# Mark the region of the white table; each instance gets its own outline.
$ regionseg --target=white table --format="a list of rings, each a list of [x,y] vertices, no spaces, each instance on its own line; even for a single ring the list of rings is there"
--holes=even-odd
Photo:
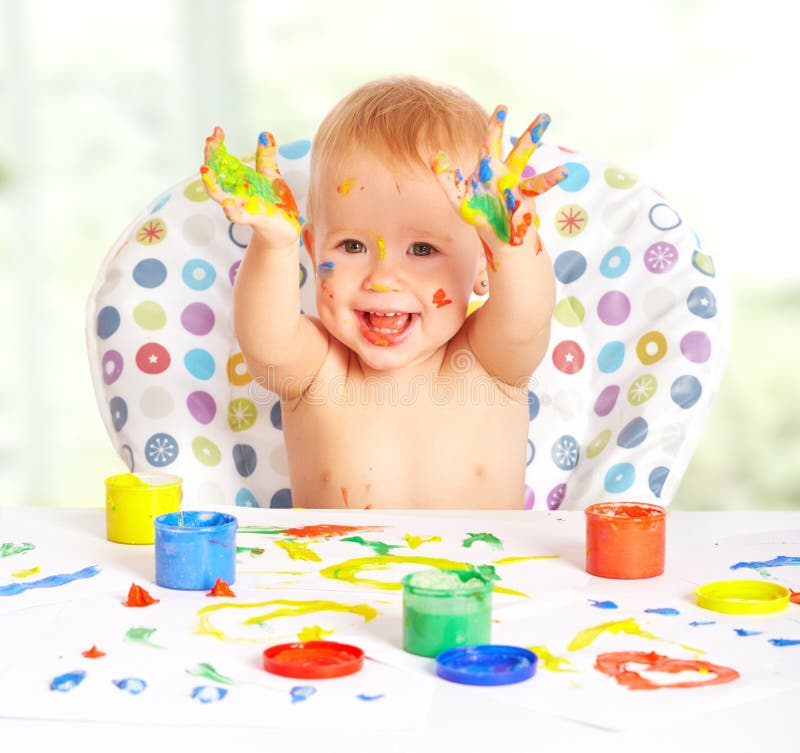
[[[108,724],[50,722],[0,719],[0,751],[49,749],[91,751],[191,751],[214,750],[239,751],[381,751],[433,751],[437,753],[475,751],[615,751],[722,751],[795,750],[797,734],[790,729],[800,704],[800,690],[779,694],[747,705],[719,710],[668,727],[620,733],[590,727],[557,717],[500,705],[487,692],[480,705],[459,686],[440,681],[422,738],[395,736],[367,737],[359,734],[355,725],[352,735],[329,736],[257,729],[233,728],[193,728],[150,725],[145,721],[136,726]],[[667,569],[675,556],[686,556],[687,547],[711,544],[724,536],[800,528],[800,512],[670,512],[667,548]],[[103,509],[0,508],[0,540],[12,540],[16,524],[54,525],[73,535],[104,536],[105,522]],[[15,642],[31,627],[30,618],[12,614],[0,619],[0,668],[15,654]],[[468,517],[512,521],[534,526],[539,512],[469,512]],[[577,552],[583,539],[584,513],[559,511],[575,540]],[[119,558],[139,556],[134,546],[109,548]],[[425,513],[391,511],[395,514],[424,517]],[[436,511],[436,516],[458,516],[462,513]],[[270,510],[263,510],[264,525],[270,524]]]

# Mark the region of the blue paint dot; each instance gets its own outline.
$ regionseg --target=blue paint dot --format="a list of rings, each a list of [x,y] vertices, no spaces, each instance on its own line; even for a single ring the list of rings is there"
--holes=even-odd
[[[501,109],[497,111],[496,117],[499,122],[504,122],[506,119],[507,115],[507,111],[505,109]]]
[[[257,508],[259,507],[258,502],[253,493],[248,489],[243,487],[237,493],[235,499],[236,506],[244,507]]]
[[[109,405],[113,427],[118,433],[125,425],[128,418],[128,410],[127,405],[124,399],[118,396],[114,396],[110,401]]]
[[[291,688],[290,692],[292,703],[302,702],[317,692],[315,687],[311,686],[296,686]]]
[[[506,207],[510,214],[516,209],[517,202],[513,194],[510,189],[506,188],[504,192]]]
[[[627,424],[620,432],[617,439],[617,445],[622,448],[627,449],[635,448],[644,442],[648,434],[648,423],[643,417],[636,417]]]
[[[283,488],[276,491],[271,498],[269,507],[273,509],[290,509],[293,507],[291,495],[291,490],[287,488]]]
[[[282,423],[282,416],[280,402],[276,401],[273,405],[270,411],[270,420],[275,429],[282,431],[283,430]]]
[[[355,696],[360,700],[368,702],[378,700],[384,697],[384,694],[377,694],[373,695],[361,693]]]
[[[748,637],[763,634],[763,631],[758,631],[750,630],[739,628],[734,628],[734,632],[741,637]]]
[[[573,250],[569,250],[560,254],[554,261],[554,272],[557,279],[563,284],[569,284],[576,281],[583,275],[587,267],[586,258],[580,252]]]
[[[536,452],[534,443],[529,439],[527,440],[528,448],[527,455],[526,466],[529,466],[533,461],[535,457]]]
[[[556,466],[563,470],[571,470],[575,468],[579,460],[580,449],[579,444],[573,436],[569,435],[561,435],[553,445],[551,451],[551,456]]]
[[[157,259],[151,258],[140,260],[134,268],[132,274],[134,281],[142,287],[149,288],[154,288],[160,286],[165,280],[167,276],[167,270],[165,265]]]
[[[611,466],[607,472],[604,481],[604,487],[607,492],[612,493],[619,493],[627,491],[633,484],[635,480],[635,467],[630,463],[618,463]]]
[[[713,621],[693,621],[689,623],[689,626],[694,627],[714,625],[717,622]]]
[[[540,401],[537,395],[533,392],[529,390],[528,395],[529,421],[534,420],[537,416],[540,410]]]
[[[598,354],[597,361],[599,370],[604,373],[612,373],[618,370],[623,364],[625,355],[625,344],[621,341],[611,341],[603,346]]]
[[[182,280],[190,289],[198,291],[206,290],[214,283],[216,276],[216,272],[213,266],[205,260],[201,259],[192,259],[185,264],[182,271]]]
[[[778,647],[782,647],[795,646],[800,645],[800,640],[794,639],[789,639],[779,638],[777,639],[769,639],[768,642],[772,645]]]
[[[250,476],[255,470],[257,463],[257,457],[255,449],[252,446],[244,444],[237,444],[232,448],[234,463],[239,474],[244,477]]]
[[[492,177],[493,173],[490,166],[490,160],[487,156],[480,161],[479,167],[478,176],[481,182],[486,183],[490,181]]]
[[[197,348],[187,352],[184,357],[184,364],[188,372],[197,379],[206,380],[210,379],[214,375],[215,369],[215,362],[213,356],[207,351],[203,349]]]
[[[616,246],[609,250],[603,257],[600,264],[599,269],[602,275],[607,278],[612,279],[622,276],[629,268],[631,259],[631,255],[627,248],[623,246]]]
[[[716,300],[714,294],[708,287],[702,286],[698,286],[691,291],[687,299],[687,307],[692,314],[705,319],[713,318],[717,312]]]
[[[67,692],[78,686],[85,678],[87,673],[81,669],[75,671],[66,673],[58,676],[53,679],[50,685],[50,689],[61,692]]]
[[[602,609],[617,609],[618,605],[612,601],[597,601],[589,598],[590,605],[597,608]]]
[[[147,441],[144,450],[145,457],[148,463],[154,467],[163,467],[171,464],[177,457],[179,453],[179,447],[177,442],[174,437],[166,433],[163,432],[152,435]]]
[[[303,139],[286,143],[278,146],[278,154],[287,159],[299,159],[306,155],[311,150],[311,141],[307,139]]]
[[[644,610],[645,614],[646,613],[656,614],[664,616],[676,616],[680,614],[679,610],[672,608],[667,607],[663,608],[649,608]]]
[[[699,380],[693,375],[682,375],[672,383],[670,393],[674,403],[683,409],[688,409],[695,405],[702,393],[702,386]]]
[[[146,689],[147,684],[143,679],[137,678],[126,678],[119,680],[112,680],[113,684],[117,686],[121,690],[125,691],[133,695],[138,695]]]
[[[222,700],[228,693],[229,690],[215,686],[198,686],[193,689],[190,697],[204,704],[212,703]]]
[[[651,471],[648,480],[648,486],[656,498],[660,498],[663,487],[669,473],[669,468],[662,466],[658,466]]]
[[[574,162],[569,162],[564,165],[568,171],[568,177],[558,184],[559,188],[568,192],[577,192],[584,188],[588,182],[590,177],[590,173],[586,166],[580,163]]]
[[[97,316],[97,336],[105,340],[116,332],[120,325],[121,318],[118,310],[112,306],[106,306],[101,309]]]

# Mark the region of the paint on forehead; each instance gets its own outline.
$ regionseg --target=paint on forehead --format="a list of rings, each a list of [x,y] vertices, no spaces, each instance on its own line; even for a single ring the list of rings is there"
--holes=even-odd
[[[452,304],[452,300],[446,297],[446,294],[442,287],[435,291],[433,295],[432,302],[439,308],[448,304]]]
[[[385,239],[381,236],[377,236],[377,244],[379,252],[378,256],[381,261],[385,260],[386,256],[386,246]]]
[[[336,190],[339,194],[343,196],[347,196],[350,192],[355,183],[355,178],[349,177],[351,178],[346,178],[338,185]]]

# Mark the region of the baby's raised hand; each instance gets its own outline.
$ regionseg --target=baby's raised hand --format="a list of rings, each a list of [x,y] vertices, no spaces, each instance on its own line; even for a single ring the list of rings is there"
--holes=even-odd
[[[532,154],[538,146],[550,120],[548,115],[540,114],[519,138],[506,159],[502,160],[501,151],[503,128],[508,109],[498,105],[491,118],[487,132],[480,150],[478,165],[469,177],[464,179],[460,171],[452,166],[447,155],[442,151],[434,158],[432,167],[449,198],[464,219],[477,228],[484,241],[491,244],[493,240],[514,246],[522,245],[529,227],[536,219],[535,197],[545,192],[566,178],[568,174],[566,167],[561,166],[529,178],[522,178],[522,174]],[[537,253],[541,247],[537,238]]]
[[[260,134],[256,154],[256,170],[231,155],[225,147],[223,129],[215,127],[213,134],[206,139],[204,161],[200,170],[208,195],[221,205],[227,217],[234,223],[250,225],[274,247],[285,246],[297,240],[300,230],[300,225],[296,202],[288,186],[280,175],[275,159],[276,147],[274,137],[266,132]]]

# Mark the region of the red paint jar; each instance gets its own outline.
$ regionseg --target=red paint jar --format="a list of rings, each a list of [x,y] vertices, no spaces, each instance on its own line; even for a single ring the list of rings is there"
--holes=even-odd
[[[585,511],[586,519],[586,569],[588,573],[602,577],[620,579],[634,579],[655,577],[664,572],[665,554],[666,510],[662,507],[648,503],[626,502],[604,502],[589,506]]]

